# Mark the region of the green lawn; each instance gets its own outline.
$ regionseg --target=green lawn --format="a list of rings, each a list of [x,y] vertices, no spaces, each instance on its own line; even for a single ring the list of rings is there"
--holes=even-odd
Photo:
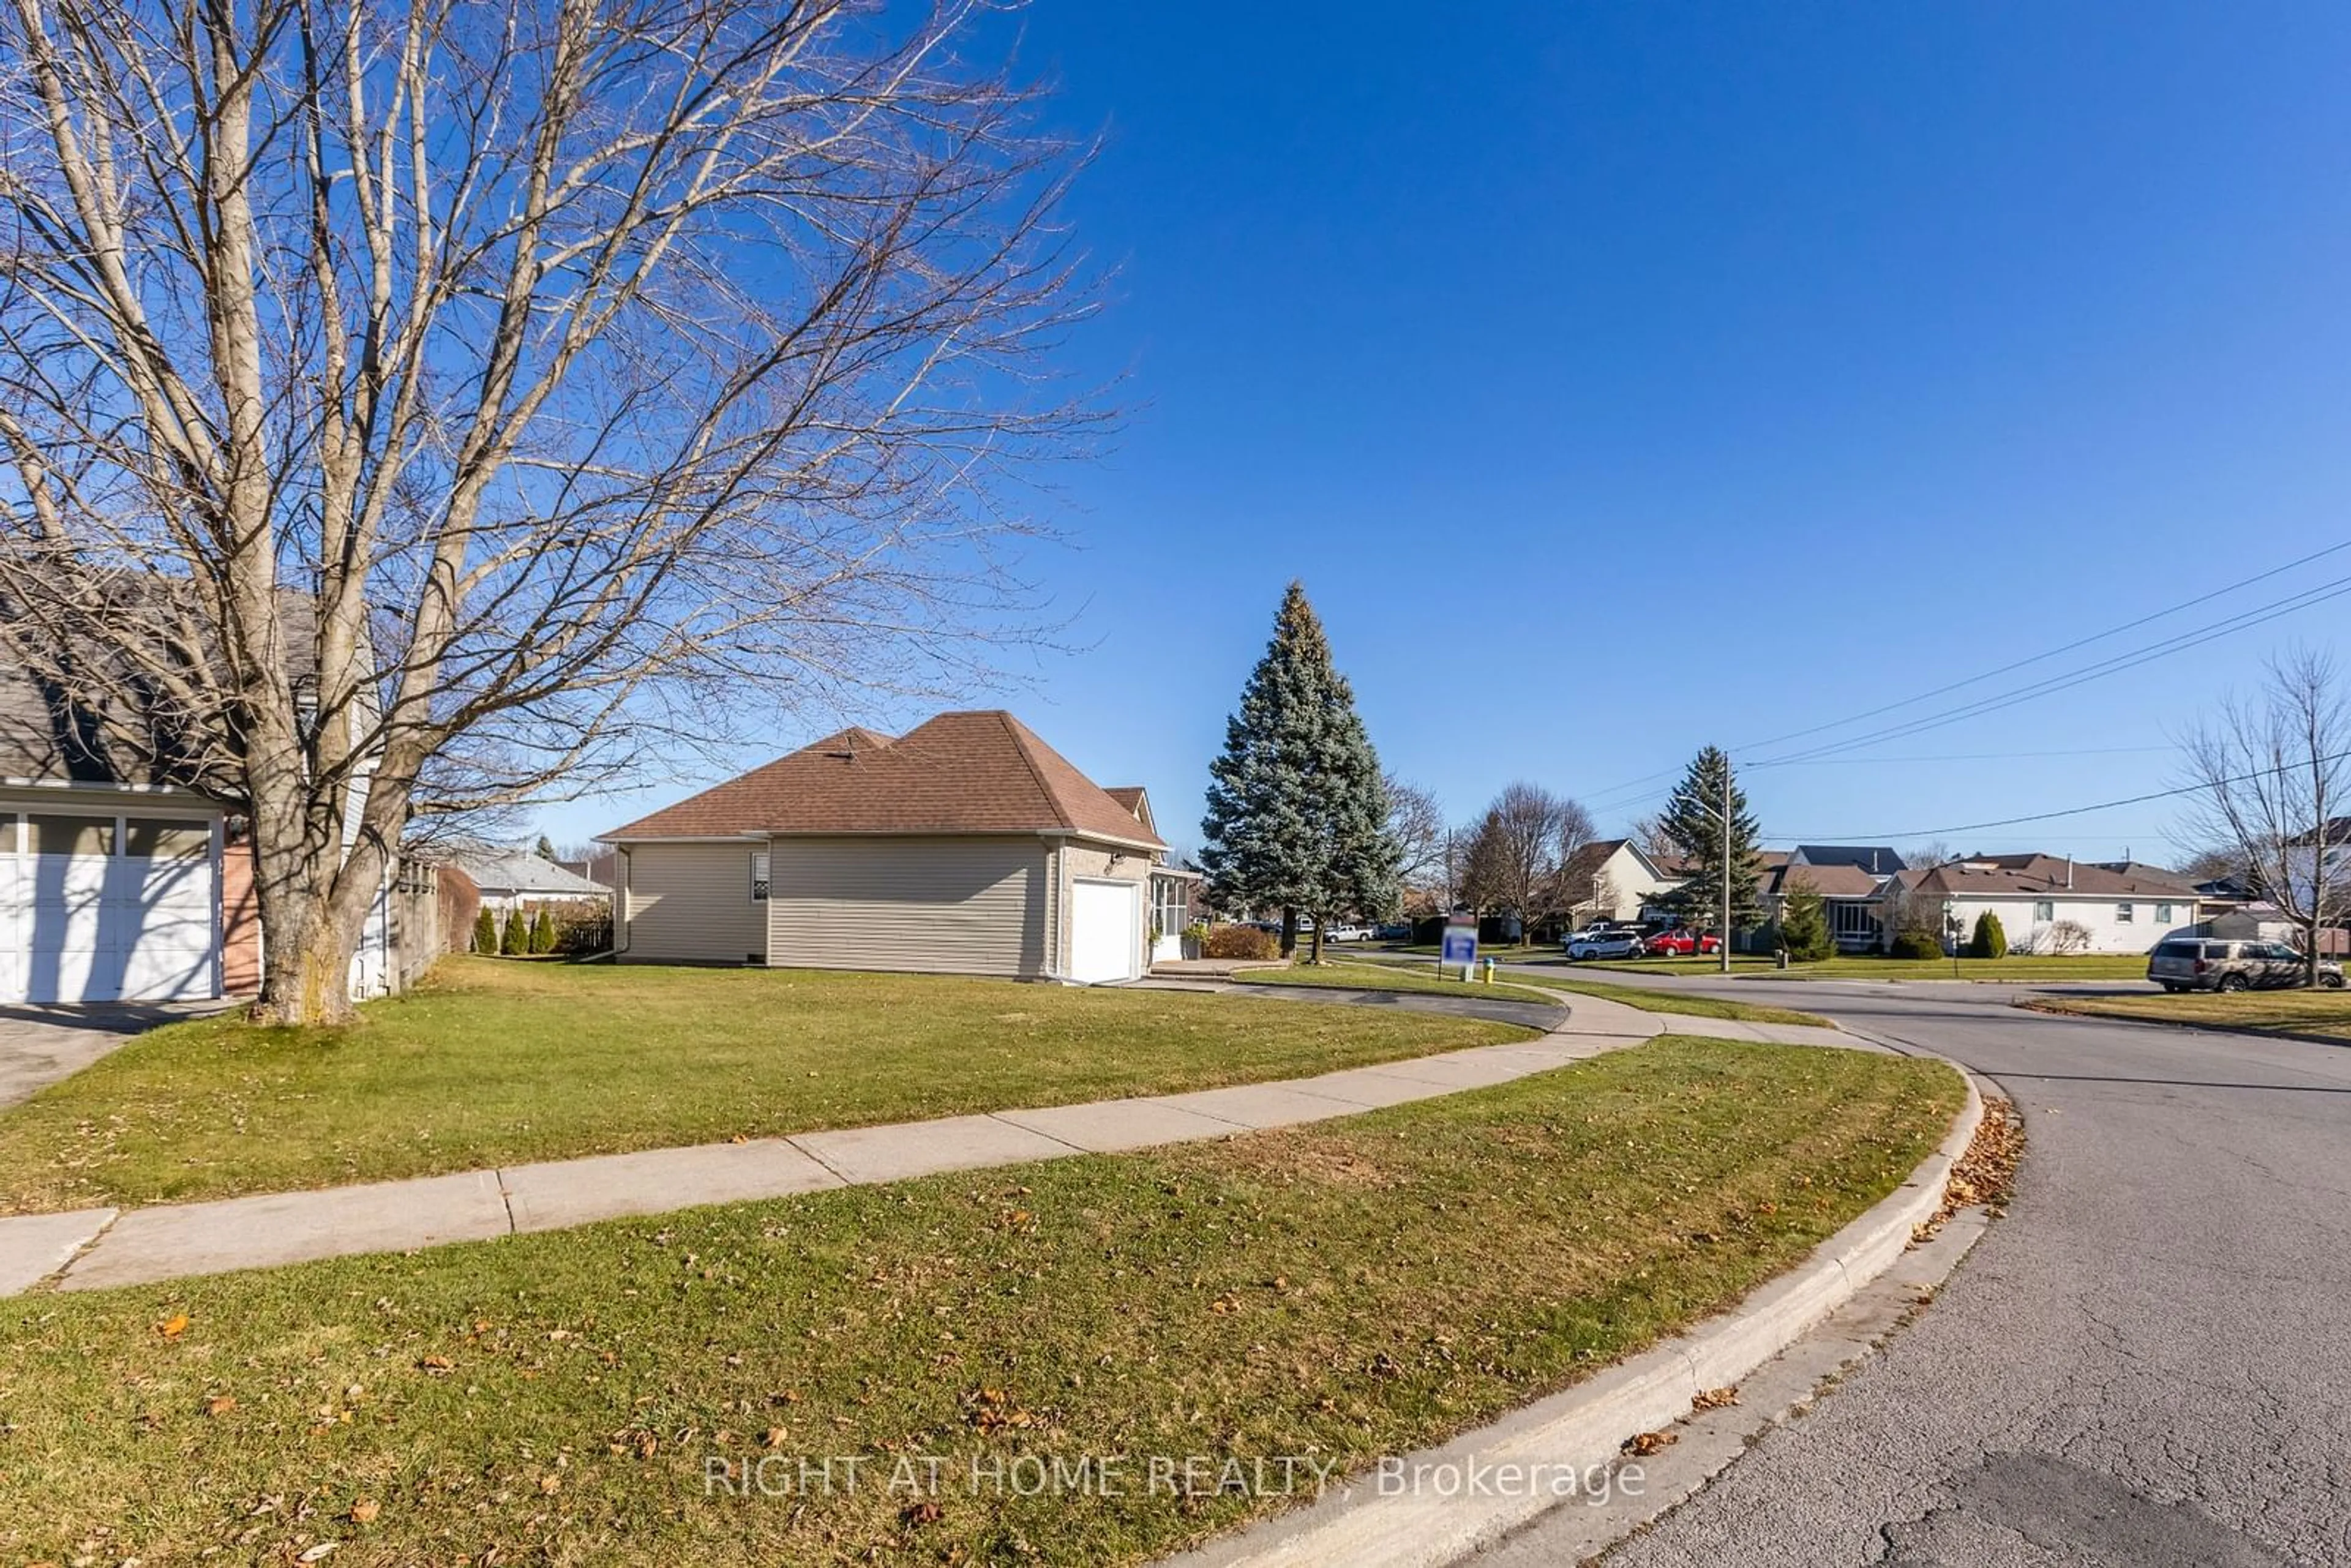
[[[1830,1020],[1807,1012],[1692,995],[1576,979],[1569,967],[1560,966],[1537,977],[1518,974],[1514,985],[1499,979],[1489,985],[1439,977],[1430,964],[1328,961],[1323,966],[1247,971],[1233,977],[1240,982],[1424,992],[1506,999],[1552,1000],[1530,986],[1609,999],[1651,1012],[1749,1021],[1831,1027]]]
[[[2292,989],[2218,994],[2209,992],[2120,996],[2047,996],[2032,998],[2031,1006],[2039,1010],[2140,1020],[2164,1021],[2221,1028],[2286,1030],[2351,1039],[2351,991],[2341,989]]]
[[[159,1202],[423,1175],[520,1162],[1271,1080],[1520,1037],[1522,1030],[1464,1018],[1236,1003],[1231,998],[932,977],[513,963],[456,958],[411,995],[368,1005],[359,1026],[333,1030],[265,1029],[225,1018],[172,1026],[145,1035],[0,1117],[0,1212]]]
[[[1817,1014],[1793,1009],[1724,999],[1680,991],[1654,990],[1611,982],[1577,979],[1568,973],[1556,977],[1547,974],[1539,980],[1529,981],[1547,988],[1614,1000],[1651,1012],[1705,1018],[1826,1028],[1834,1026],[1831,1020]]]
[[[1413,966],[1326,959],[1322,965],[1244,971],[1232,977],[1238,983],[1351,989],[1376,989],[1546,1003],[1555,999],[1540,992],[1504,983],[1466,983],[1458,978],[1440,977],[1430,965]]]
[[[1949,979],[2018,983],[2073,979],[2144,978],[2147,959],[2144,954],[2050,956],[2013,956],[2000,959],[1959,959],[1956,970],[1951,959],[1915,960],[1858,956],[1836,957],[1812,964],[1792,964],[1785,970],[1778,970],[1768,958],[1734,957],[1733,977],[1743,978],[1870,980]],[[1710,958],[1593,961],[1581,967],[1636,974],[1719,975],[1719,959]]]
[[[335,1542],[333,1563],[1145,1563],[1281,1504],[1280,1497],[1179,1496],[1144,1485],[1151,1458],[1309,1456],[1349,1472],[1498,1416],[1740,1299],[1899,1183],[1949,1126],[1963,1086],[1942,1064],[1855,1052],[1669,1039],[1501,1087],[1295,1129],[1128,1156],[1092,1156],[459,1246],[117,1291],[0,1301],[0,1557],[9,1561],[289,1562]],[[1123,1455],[1117,1494],[998,1495],[987,1479],[1014,1465]],[[826,1456],[867,1456],[858,1489],[730,1496],[709,1478],[768,1459],[771,1489]],[[941,1457],[936,1497],[890,1491],[893,1457]]]

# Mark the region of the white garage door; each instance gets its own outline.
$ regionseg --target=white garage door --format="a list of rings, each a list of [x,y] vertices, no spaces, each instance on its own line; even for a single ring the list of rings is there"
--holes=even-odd
[[[208,998],[216,995],[215,886],[211,825],[206,821],[35,813],[25,822],[25,852],[0,852],[0,1000],[44,1004]],[[16,824],[5,822],[10,841]]]
[[[1141,884],[1134,883],[1077,879],[1072,882],[1071,912],[1071,978],[1081,982],[1096,983],[1133,978],[1139,973]]]

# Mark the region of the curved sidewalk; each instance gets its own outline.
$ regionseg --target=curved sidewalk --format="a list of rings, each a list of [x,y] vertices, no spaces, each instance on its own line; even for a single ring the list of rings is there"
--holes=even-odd
[[[1192,1092],[556,1161],[374,1184],[128,1209],[104,1208],[0,1218],[0,1296],[43,1288],[87,1291],[367,1252],[396,1251],[650,1214],[983,1167],[1215,1138],[1240,1132],[1296,1125],[1504,1082],[1645,1040],[1667,1030],[1667,1019],[1600,998],[1571,998],[1563,1019],[1536,1040],[1478,1047],[1284,1081]],[[1284,998],[1364,1002],[1359,993]]]

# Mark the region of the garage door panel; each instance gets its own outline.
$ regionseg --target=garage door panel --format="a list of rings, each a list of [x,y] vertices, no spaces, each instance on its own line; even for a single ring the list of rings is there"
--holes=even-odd
[[[0,959],[0,999],[46,1004],[205,998],[215,991],[214,869],[209,860],[47,854],[0,857],[0,936],[6,952]]]
[[[1140,931],[1141,883],[1079,879],[1071,883],[1071,977],[1088,984],[1133,978],[1140,972]]]

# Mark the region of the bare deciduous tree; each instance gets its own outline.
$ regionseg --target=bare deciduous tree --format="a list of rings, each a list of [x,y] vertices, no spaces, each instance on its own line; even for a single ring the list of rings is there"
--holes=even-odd
[[[1474,905],[1516,913],[1529,932],[1542,920],[1567,910],[1572,894],[1561,885],[1560,872],[1565,862],[1593,835],[1590,815],[1580,803],[1521,780],[1507,786],[1489,808],[1472,841],[1465,892]]]
[[[1900,852],[1907,865],[1913,870],[1929,870],[1959,858],[1947,841],[1934,840],[1910,847]]]
[[[1449,897],[1450,884],[1447,864],[1450,831],[1435,792],[1389,774],[1384,780],[1389,804],[1388,831],[1401,850],[1400,883],[1409,895]]]
[[[1630,824],[1628,835],[1643,852],[1655,860],[1667,859],[1678,860],[1686,852],[1665,830],[1660,818],[1654,814],[1635,817]]]
[[[964,63],[979,0],[877,8],[832,0],[702,0],[648,9],[580,0],[254,0],[246,6],[9,0],[0,17],[0,425],[14,483],[0,487],[0,591],[16,654],[104,716],[118,747],[152,751],[249,813],[267,957],[265,1007],[287,1019],[334,1017],[362,915],[411,819],[593,786],[644,753],[733,737],[781,708],[855,688],[949,689],[1034,615],[1003,551],[1028,527],[1008,477],[1091,424],[1092,405],[1054,390],[1040,358],[1091,300],[1054,214],[1078,152],[1032,131],[1034,90]],[[344,852],[346,813],[370,774],[354,847]]]
[[[2351,877],[2335,864],[2340,846],[2351,841],[2351,822],[2337,815],[2351,794],[2351,695],[2331,656],[2313,649],[2298,648],[2269,661],[2266,686],[2256,698],[2232,696],[2183,741],[2189,781],[2199,791],[2192,831],[2200,841],[2233,847],[2254,895],[2272,903],[2302,931],[2307,985],[2319,983],[2322,928],[2341,923],[2351,911]]]

